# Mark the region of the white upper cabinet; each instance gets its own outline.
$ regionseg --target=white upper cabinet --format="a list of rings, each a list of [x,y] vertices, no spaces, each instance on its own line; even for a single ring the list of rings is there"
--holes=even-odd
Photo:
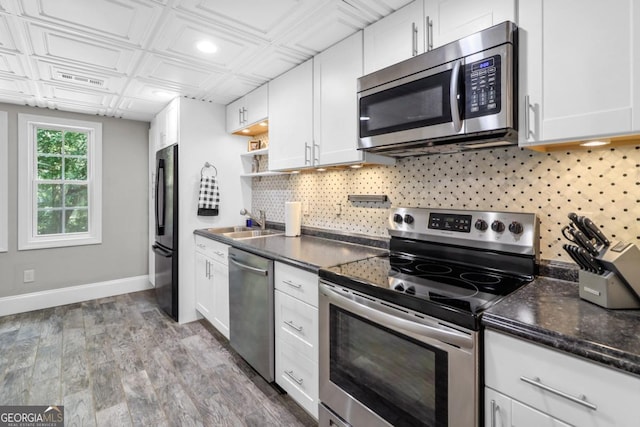
[[[256,89],[239,99],[227,105],[226,110],[226,129],[228,133],[233,133],[243,129],[268,118],[268,83],[264,85]]]
[[[412,57],[425,51],[425,18],[422,0],[416,0],[364,29],[364,75],[394,64]]]
[[[425,50],[430,50],[435,47],[441,46],[505,21],[516,22],[516,0],[485,0],[481,1],[439,0],[424,0],[425,20],[428,24],[425,40]]]
[[[366,28],[364,32],[364,75],[394,64],[497,24],[506,20],[516,22],[516,11],[515,0],[417,0]]]
[[[269,169],[274,170],[282,170],[309,167],[313,166],[313,58],[298,66],[269,82]]]
[[[640,130],[640,92],[637,75],[640,64],[639,37],[640,8],[631,0],[604,2],[600,0],[528,0],[519,2],[520,48],[520,116],[519,125],[520,145],[527,146],[547,143],[551,141],[574,140],[618,135]]]
[[[179,97],[170,102],[167,106],[156,115],[155,120],[156,129],[158,140],[155,148],[158,150],[178,142],[179,136],[178,128],[179,118]]]
[[[314,166],[323,166],[368,161],[383,163],[394,163],[390,157],[372,156],[357,149],[358,136],[357,105],[357,80],[362,74],[363,65],[362,30],[351,36],[317,55],[314,59],[314,71],[313,75],[314,87],[314,139],[313,154]]]

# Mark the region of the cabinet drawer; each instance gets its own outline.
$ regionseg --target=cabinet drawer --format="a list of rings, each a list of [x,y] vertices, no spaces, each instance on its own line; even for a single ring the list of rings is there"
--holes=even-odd
[[[318,275],[283,263],[275,262],[275,288],[285,293],[301,300],[309,304],[314,307],[318,307]]]
[[[222,263],[225,265],[229,264],[227,260],[229,245],[224,244],[214,240],[206,238],[202,236],[196,235],[195,238],[196,251],[204,254],[208,256],[214,260]]]
[[[275,322],[276,328],[275,332],[276,340],[280,340],[290,345],[297,351],[314,362],[318,362],[318,310],[310,305],[288,295],[276,289],[275,294]]]
[[[612,369],[519,339],[492,331],[485,331],[485,379],[486,385],[523,403],[570,424],[585,426],[619,426],[634,425],[640,417],[640,379]],[[589,409],[584,403],[595,405],[596,409]]]
[[[281,387],[299,404],[317,419],[318,417],[318,398],[319,394],[318,375],[318,364],[298,354],[294,348],[281,341],[276,341],[276,383]]]

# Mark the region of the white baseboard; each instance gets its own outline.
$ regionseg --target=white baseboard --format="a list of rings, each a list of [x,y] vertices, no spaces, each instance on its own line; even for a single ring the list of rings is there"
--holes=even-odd
[[[8,315],[53,307],[117,295],[145,290],[154,288],[149,281],[148,275],[144,275],[108,281],[44,291],[30,293],[0,298],[0,316]]]

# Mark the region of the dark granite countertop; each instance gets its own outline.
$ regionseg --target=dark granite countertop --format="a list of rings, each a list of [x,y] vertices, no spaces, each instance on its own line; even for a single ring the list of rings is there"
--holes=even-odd
[[[206,228],[193,231],[195,234],[210,238],[243,250],[278,261],[284,262],[317,274],[319,268],[334,266],[344,263],[381,255],[388,254],[388,250],[377,247],[369,246],[358,243],[351,243],[325,238],[304,235],[297,237],[287,237],[283,235],[276,235],[240,240],[236,240],[208,232]]]
[[[578,294],[579,290],[576,282],[540,277],[530,284],[510,295],[483,314],[482,322],[488,328],[494,329],[578,356],[630,373],[640,376],[640,310],[609,310],[581,299]]]

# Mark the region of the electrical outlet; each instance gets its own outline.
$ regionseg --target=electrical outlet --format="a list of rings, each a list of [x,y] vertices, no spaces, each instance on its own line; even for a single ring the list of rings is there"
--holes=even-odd
[[[24,270],[23,275],[23,282],[26,283],[30,283],[35,281],[35,270],[31,269],[27,270]]]
[[[302,207],[303,215],[307,216],[308,214],[309,216],[309,202],[310,201],[306,200],[302,202]]]

